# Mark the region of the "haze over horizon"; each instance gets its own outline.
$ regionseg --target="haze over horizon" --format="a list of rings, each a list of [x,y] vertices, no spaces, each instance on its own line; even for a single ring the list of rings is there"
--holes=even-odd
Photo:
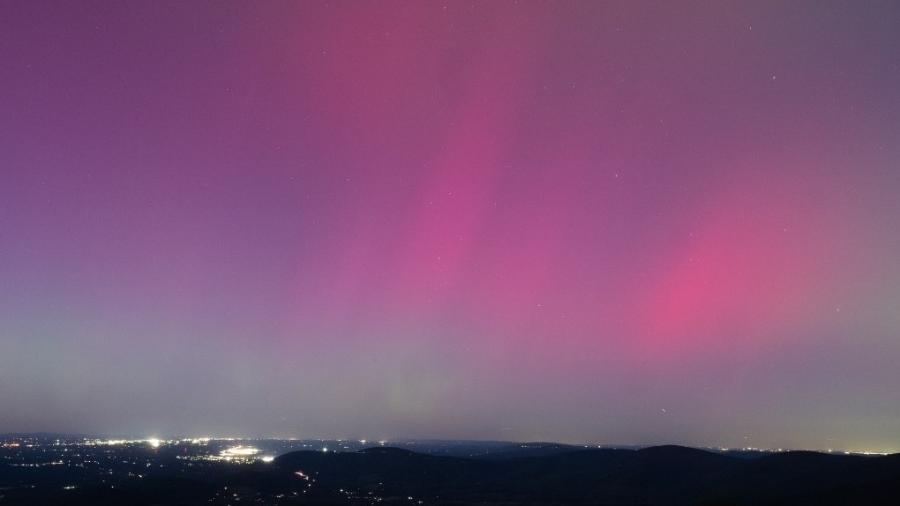
[[[715,2],[23,2],[0,3],[0,433],[45,431],[96,434],[466,439],[900,451],[900,3],[887,1]]]

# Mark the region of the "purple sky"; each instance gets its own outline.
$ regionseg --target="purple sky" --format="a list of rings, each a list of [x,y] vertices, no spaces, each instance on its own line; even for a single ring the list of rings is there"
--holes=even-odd
[[[867,2],[66,2],[10,1],[0,3],[0,432],[48,430],[144,435],[229,434],[310,437],[423,437],[692,444],[900,451],[900,32],[900,3]]]

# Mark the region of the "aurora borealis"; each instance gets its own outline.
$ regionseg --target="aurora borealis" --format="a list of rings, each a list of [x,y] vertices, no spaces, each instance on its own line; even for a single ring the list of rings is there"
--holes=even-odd
[[[648,443],[900,451],[900,37],[900,5],[894,2],[21,2],[0,4],[0,432],[41,430],[117,434],[239,434],[259,436],[464,438],[614,443]]]

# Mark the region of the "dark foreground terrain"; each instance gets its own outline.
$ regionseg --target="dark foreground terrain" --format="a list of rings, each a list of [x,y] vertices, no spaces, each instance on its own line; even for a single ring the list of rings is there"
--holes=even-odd
[[[103,450],[63,449],[64,456],[76,451],[82,460],[73,466],[71,456],[25,464],[0,460],[0,504],[158,505],[193,504],[480,504],[484,505],[543,504],[747,505],[754,504],[826,505],[897,504],[900,499],[900,454],[872,457],[801,452],[783,452],[751,457],[672,446],[660,446],[637,450],[565,448],[557,445],[545,448],[521,447],[470,457],[417,453],[404,449],[381,447],[342,452],[305,450],[287,453],[271,461],[252,461],[240,464],[184,458],[188,451],[177,446],[160,451],[137,446]]]

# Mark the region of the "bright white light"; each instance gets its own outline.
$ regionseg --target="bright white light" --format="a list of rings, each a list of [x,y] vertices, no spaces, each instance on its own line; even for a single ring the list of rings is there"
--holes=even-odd
[[[327,453],[329,451],[327,447],[323,447],[322,450],[322,452],[326,452]]]
[[[224,450],[220,453],[223,457],[246,456],[251,456],[259,453],[259,449],[252,447],[239,446],[235,446]]]
[[[264,456],[260,459],[265,463],[270,463],[274,461],[274,457],[272,456]]]
[[[361,444],[366,444],[367,442],[367,440],[365,439],[360,439],[359,442]]]
[[[146,441],[150,446],[154,448],[158,448],[160,446],[161,442],[158,438],[151,438],[146,440]]]

